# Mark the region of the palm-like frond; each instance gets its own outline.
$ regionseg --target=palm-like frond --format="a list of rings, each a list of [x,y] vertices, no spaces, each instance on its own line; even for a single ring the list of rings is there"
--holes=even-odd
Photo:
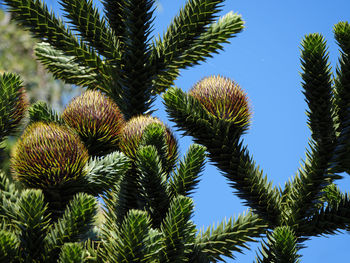
[[[11,202],[17,202],[19,198],[20,194],[20,193],[16,188],[15,184],[9,180],[9,178],[2,172],[0,172],[0,191],[1,195],[0,196],[0,200],[5,200],[5,199]],[[1,207],[0,205],[0,210],[1,212],[3,207],[4,209],[4,205],[3,205]]]
[[[288,226],[276,227],[273,232],[267,235],[267,241],[262,244],[262,248],[260,249],[261,257],[258,256],[256,263],[299,263],[300,255],[297,254],[298,250],[297,239],[292,229]]]
[[[64,122],[56,112],[50,108],[49,107],[45,102],[41,101],[40,101],[31,105],[29,109],[29,113],[30,123],[38,122],[51,123],[63,124]]]
[[[131,209],[127,213],[123,220],[123,222],[119,225],[114,224],[110,214],[106,216],[109,221],[105,225],[103,238],[102,245],[98,252],[98,256],[104,261],[121,262],[158,262],[159,252],[162,246],[162,237],[160,232],[151,228],[151,219],[147,212],[139,210]]]
[[[16,226],[10,222],[16,220],[17,214],[17,208],[18,210],[17,203],[21,197],[20,193],[16,188],[14,183],[10,181],[8,177],[4,173],[0,172],[0,228],[6,231],[9,230],[16,231]],[[10,241],[13,239],[9,240]]]
[[[110,62],[112,61],[117,64],[121,57],[120,52],[117,41],[114,35],[107,26],[106,22],[102,16],[101,18],[99,12],[93,4],[92,0],[83,1],[75,0],[62,0],[61,3],[66,14],[66,16],[74,27],[74,29],[79,33],[83,40],[88,43],[98,51],[98,53],[107,58]]]
[[[167,140],[165,134],[167,134],[166,128],[159,124],[154,123],[147,126],[143,132],[140,143],[139,147],[144,146],[153,146],[156,150],[161,162],[162,169],[168,179],[170,173],[173,169],[177,160],[178,154],[178,149],[177,142],[175,138],[170,144]]]
[[[156,45],[160,56],[164,62],[175,62],[178,57],[186,50],[190,47],[193,42],[204,32],[207,25],[213,22],[223,0],[208,0],[204,1],[198,0],[190,0],[185,5],[169,26],[162,39],[157,41]],[[189,41],[182,41],[185,37]]]
[[[320,209],[311,216],[302,221],[299,225],[297,230],[299,235],[305,236],[307,238],[312,236],[329,235],[335,234],[341,230],[349,229],[350,223],[350,200],[347,194],[343,194],[338,192],[338,197],[340,194],[340,198],[336,198],[339,200],[334,200]]]
[[[96,201],[93,197],[86,194],[77,194],[74,198],[68,205],[62,217],[51,227],[49,232],[45,238],[45,247],[47,252],[47,257],[52,260],[57,259],[60,252],[61,248],[65,243],[70,242],[77,242],[86,237],[84,236],[91,227],[91,226],[94,221],[94,217],[96,214]]]
[[[312,132],[312,139],[309,144],[310,149],[307,152],[307,159],[304,165],[295,178],[291,185],[287,185],[285,193],[285,200],[289,200],[290,214],[295,220],[299,220],[303,217],[311,215],[317,208],[316,204],[323,188],[329,184],[331,180],[339,178],[338,176],[331,174],[329,170],[331,161],[333,161],[333,152],[335,148],[336,141],[336,137],[333,120],[334,119],[332,105],[333,99],[331,73],[328,62],[328,55],[326,49],[326,43],[322,36],[318,34],[307,35],[302,44],[303,48],[302,53],[303,82],[304,92],[309,107],[308,116],[308,123]]]
[[[338,120],[338,132],[340,133],[338,137],[336,150],[335,152],[336,156],[335,158],[337,165],[339,171],[347,171],[349,174],[349,140],[350,136],[349,131],[349,125],[348,121],[350,114],[348,104],[349,106],[350,98],[349,92],[350,90],[350,24],[347,22],[340,22],[334,26],[334,32],[335,38],[338,44],[341,49],[340,54],[341,54],[336,72],[335,85],[335,101],[336,109]]]
[[[197,144],[192,144],[189,148],[187,153],[185,157],[180,161],[176,171],[173,174],[169,184],[169,190],[172,196],[182,195],[187,196],[191,195],[196,188],[199,182],[200,173],[202,172],[205,164],[206,152],[205,154],[206,148],[202,146]]]
[[[88,192],[92,194],[97,195],[102,193],[110,189],[120,181],[121,177],[126,174],[130,167],[130,161],[123,153],[117,152],[112,153],[102,157],[91,157],[86,167],[87,175],[86,173],[85,179],[87,182]]]
[[[11,262],[11,260],[14,260],[17,256],[19,244],[19,242],[15,234],[12,232],[0,229],[0,262]]]
[[[340,22],[334,26],[334,35],[336,40],[338,44],[341,49],[339,63],[337,70],[337,75],[335,80],[336,92],[336,101],[339,108],[338,112],[340,123],[345,124],[344,121],[346,121],[348,114],[347,102],[349,101],[350,80],[350,24],[347,22]]]
[[[121,40],[124,35],[125,27],[124,29],[123,12],[122,13],[123,6],[123,2],[119,1],[111,0],[102,0],[106,12],[105,15],[108,21],[110,26],[118,40],[121,41]]]
[[[208,227],[205,231],[199,233],[196,238],[195,245],[195,254],[197,250],[204,254],[210,262],[224,261],[223,256],[227,257],[234,258],[233,252],[243,253],[241,249],[248,248],[246,242],[254,242],[256,238],[260,237],[266,230],[267,226],[258,216],[249,212],[244,215],[240,215],[235,219],[229,218],[229,220],[224,220],[217,226]]]
[[[192,251],[190,245],[194,243],[195,237],[195,228],[191,220],[192,215],[193,211],[193,202],[190,198],[182,196],[178,196],[172,200],[167,214],[161,225],[161,231],[163,235],[163,248],[160,252],[160,262],[186,262],[186,259]]]
[[[140,189],[143,197],[146,203],[146,209],[149,213],[151,217],[153,227],[155,228],[159,227],[169,207],[170,197],[167,191],[166,185],[167,181],[166,175],[163,171],[160,159],[154,146],[144,146],[139,149],[137,153],[136,162],[136,169],[138,170],[139,176]]]
[[[81,244],[77,243],[65,243],[62,248],[61,251],[59,258],[59,263],[81,263],[85,262],[84,259],[84,251]]]
[[[304,91],[305,99],[308,105],[309,110],[307,111],[308,119],[308,124],[312,133],[312,139],[319,142],[319,147],[326,152],[332,152],[336,138],[333,120],[332,103],[333,98],[332,81],[332,75],[328,60],[329,56],[327,50],[326,41],[320,34],[310,34],[305,37],[302,43],[302,52],[301,57],[302,69],[303,71],[301,75],[303,80],[302,84]]]
[[[112,231],[116,228],[121,226],[125,216],[126,216],[130,209],[142,209],[144,204],[141,200],[138,175],[135,171],[134,166],[130,171],[121,177],[119,183],[113,187],[110,191],[107,191],[105,196],[102,197],[106,206],[105,210],[106,216],[107,221],[105,227],[105,232],[108,237],[109,235],[108,231]]]
[[[223,1],[212,0],[210,1],[194,1],[190,0],[184,7],[168,28],[162,39],[158,39],[153,45],[152,63],[157,66],[157,78],[154,80],[155,90],[158,93],[165,91],[173,82],[178,76],[179,70],[188,67],[198,64],[201,61],[205,61],[207,57],[211,57],[211,53],[216,53],[222,48],[221,43],[225,43],[230,38],[241,31],[244,23],[238,14],[229,13],[217,21],[213,23],[216,14],[220,5]]]
[[[43,256],[45,255],[44,245],[45,241],[46,233],[49,226],[49,218],[46,212],[47,206],[44,201],[44,197],[41,191],[37,190],[26,190],[21,193],[21,199],[16,203],[15,209],[16,213],[14,220],[11,222],[15,222],[15,226],[17,230],[18,239],[20,240],[20,258],[27,258],[34,262],[37,261],[43,260]]]
[[[320,199],[320,200],[322,203],[320,207],[324,207],[326,203],[327,204],[334,205],[340,202],[340,201],[343,197],[343,194],[335,183],[332,183],[323,189],[323,193]]]
[[[228,43],[228,39],[234,37],[238,33],[242,31],[244,27],[244,22],[241,17],[241,16],[232,12],[229,12],[218,20],[214,22],[209,25],[207,30],[204,32],[196,39],[191,47],[185,51],[181,57],[181,68],[188,67],[192,66],[211,57],[213,53],[218,53],[218,51],[223,49],[222,43]]]
[[[0,131],[0,142],[6,138],[6,137],[15,133],[18,127],[21,120],[24,116],[25,111],[28,103],[26,97],[22,83],[20,77],[15,74],[9,73],[0,74]]]
[[[113,262],[122,262],[126,263],[131,262],[143,262],[148,256],[149,251],[147,247],[148,246],[147,241],[150,229],[151,223],[149,218],[146,212],[137,210],[130,210],[126,216],[123,223],[121,227],[117,233],[118,236],[106,246],[112,246],[112,248],[106,256],[106,260],[112,259]]]
[[[64,54],[64,52],[55,48],[51,45],[45,42],[40,42],[35,47],[35,54],[37,58],[56,78],[64,80],[66,83],[81,86],[85,86],[91,88],[98,88],[104,91],[108,91],[105,87],[101,86],[101,83],[99,79],[99,76],[94,69],[82,64],[75,61],[75,57]]]
[[[124,50],[123,48],[122,64],[124,67],[122,71],[123,99],[127,108],[124,112],[126,119],[145,113],[149,112],[154,100],[154,96],[152,94],[152,78],[155,71],[149,62],[150,60],[150,49],[148,43],[149,39],[149,35],[152,29],[152,17],[154,0],[128,0],[122,5],[123,21],[124,31],[123,40]],[[129,22],[133,20],[133,24]]]

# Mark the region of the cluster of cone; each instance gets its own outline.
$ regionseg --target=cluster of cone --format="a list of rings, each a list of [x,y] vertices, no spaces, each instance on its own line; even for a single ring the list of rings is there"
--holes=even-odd
[[[62,126],[55,124],[35,123],[28,127],[16,145],[12,160],[12,165],[15,177],[33,187],[44,188],[63,183],[85,175],[84,168],[90,156],[100,156],[112,151],[119,150],[129,157],[133,159],[141,141],[142,135],[146,127],[151,124],[160,124],[164,129],[164,134],[168,147],[167,159],[171,162],[177,157],[177,142],[169,128],[164,125],[159,119],[151,116],[136,116],[125,122],[123,115],[116,104],[109,98],[99,91],[88,91],[72,100],[63,113],[62,117],[66,125]],[[190,90],[189,94],[198,100],[209,113],[218,118],[225,119],[241,124],[249,123],[250,117],[250,111],[247,97],[237,84],[228,79],[221,77],[208,77],[198,83]]]
[[[176,141],[171,131],[158,119],[148,115],[135,117],[126,122],[118,107],[110,98],[98,91],[87,91],[80,96],[73,99],[61,115],[66,125],[51,124],[37,122],[29,126],[18,141],[12,155],[12,168],[15,178],[32,187],[44,189],[60,185],[83,176],[86,172],[85,167],[90,156],[100,156],[116,150],[123,151],[129,158],[135,158],[135,154],[141,140],[143,132],[148,125],[155,123],[164,127],[166,140],[169,145],[169,159],[174,158],[174,152]]]

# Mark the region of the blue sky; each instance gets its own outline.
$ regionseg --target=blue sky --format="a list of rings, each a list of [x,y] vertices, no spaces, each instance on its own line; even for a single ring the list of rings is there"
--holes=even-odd
[[[332,28],[335,23],[345,20],[350,21],[350,2],[345,0],[323,1],[309,0],[279,1],[275,0],[265,1],[253,0],[249,1],[227,0],[222,14],[232,10],[241,14],[246,22],[246,29],[235,38],[231,40],[231,44],[225,46],[225,51],[215,56],[204,64],[182,72],[181,76],[175,84],[186,91],[196,82],[205,76],[218,74],[235,79],[248,94],[254,111],[252,126],[245,138],[250,152],[254,158],[275,185],[281,185],[295,174],[305,154],[305,149],[310,133],[306,125],[306,104],[301,92],[300,77],[300,42],[305,34],[317,32],[323,34],[329,45],[331,64],[335,69],[338,53],[338,49],[333,38]],[[197,192],[194,196],[196,208],[194,219],[198,226],[207,226],[226,217],[243,212],[246,208],[234,194],[223,177],[213,166],[207,165]],[[346,262],[345,258],[349,258],[348,249],[350,237],[347,233],[327,238],[319,237],[305,243],[309,247],[301,250],[302,262]],[[163,31],[168,23],[185,1],[160,1],[164,8],[158,15],[156,27],[160,25]],[[228,262],[252,262],[255,256],[255,251],[258,245],[252,245],[252,251],[246,251],[246,255],[237,254],[236,260]],[[350,178],[346,177],[340,183],[340,187],[345,191],[350,190]],[[182,140],[185,150],[191,139]],[[166,115],[161,112],[160,116],[166,120]]]
[[[306,104],[301,92],[300,77],[300,42],[305,34],[318,32],[324,35],[328,42],[332,68],[336,66],[338,50],[332,35],[332,28],[335,23],[346,20],[350,22],[350,0],[344,0],[297,0],[291,1],[227,0],[224,5],[222,15],[230,11],[241,13],[246,23],[246,29],[225,46],[225,51],[204,63],[188,70],[182,71],[175,85],[185,90],[190,89],[193,84],[206,76],[219,74],[234,79],[247,93],[253,107],[253,122],[250,130],[244,138],[251,154],[275,185],[281,185],[295,174],[305,154],[305,149],[310,133],[306,125]],[[194,196],[195,208],[194,220],[198,227],[207,226],[220,221],[224,218],[239,214],[247,209],[233,193],[224,178],[216,168],[207,164],[198,189]],[[350,239],[350,234],[341,234],[336,236],[315,238],[305,243],[308,248],[301,250],[302,262],[345,262],[349,255],[348,251]],[[162,34],[173,17],[186,0],[159,0],[159,6],[156,15],[154,34]],[[252,251],[245,251],[246,255],[236,254],[236,261],[227,261],[244,263],[254,261],[256,245],[252,245]],[[160,99],[158,99],[156,105],[159,109],[156,115],[169,124]],[[183,154],[192,140],[187,137],[181,137],[178,133]],[[350,178],[346,176],[338,185],[345,191],[350,190]],[[58,3],[53,0],[47,0],[48,5],[58,12]]]
[[[206,63],[183,72],[175,84],[186,91],[196,82],[205,76],[219,74],[231,78],[240,84],[247,93],[253,107],[253,122],[251,128],[245,137],[250,153],[275,185],[281,185],[294,175],[305,155],[305,149],[310,133],[306,125],[306,104],[301,92],[300,77],[300,42],[305,34],[317,32],[323,34],[329,45],[331,63],[334,69],[337,63],[338,49],[333,38],[332,28],[335,23],[346,20],[350,22],[350,1],[342,0],[327,1],[307,0],[281,1],[275,0],[265,1],[253,0],[249,1],[229,0],[225,2],[222,14],[231,11],[241,14],[246,22],[245,30],[235,38],[231,40],[231,44],[225,46],[225,50]],[[241,213],[246,209],[235,195],[221,174],[212,165],[207,165],[198,189],[194,197],[196,207],[194,219],[198,227],[207,226],[224,218]],[[317,262],[345,262],[349,257],[348,250],[350,239],[349,234],[341,234],[336,236],[315,238],[305,243],[309,247],[301,250],[302,262],[308,263]],[[156,20],[156,28],[162,32],[185,1],[160,1],[163,7]],[[231,260],[227,262],[253,262],[258,245],[252,245],[252,251],[246,251],[244,256],[238,253],[235,261]],[[338,185],[345,191],[350,190],[350,178],[346,177]],[[184,152],[191,138],[182,138]],[[167,116],[160,110],[160,115],[165,122]]]

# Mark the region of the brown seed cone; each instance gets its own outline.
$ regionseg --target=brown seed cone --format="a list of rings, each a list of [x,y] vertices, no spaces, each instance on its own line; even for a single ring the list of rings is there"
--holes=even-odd
[[[78,179],[85,175],[84,169],[89,157],[87,150],[80,140],[69,128],[55,124],[47,124],[38,122],[29,126],[17,142],[14,148],[11,160],[12,168],[15,178],[25,183],[31,187],[45,189],[60,186],[67,182],[73,181]]]
[[[99,91],[88,90],[80,96],[73,99],[63,112],[62,116],[66,124],[72,128],[77,132],[88,149],[90,155],[103,155],[118,149],[119,139],[121,130],[125,122],[123,115],[113,100],[104,95]]]
[[[129,158],[134,158],[138,147],[142,138],[143,132],[147,126],[154,123],[159,124],[165,128],[165,137],[168,147],[168,154],[167,158],[171,164],[176,162],[177,156],[177,142],[170,129],[162,122],[158,118],[147,115],[140,115],[132,118],[127,122],[122,130],[120,142],[120,148]]]
[[[189,92],[190,95],[197,99],[206,110],[208,112],[218,118],[221,119],[233,122],[240,126],[249,126],[252,115],[247,95],[245,93],[237,83],[227,78],[219,76],[210,76],[203,79],[196,84],[194,86]]]

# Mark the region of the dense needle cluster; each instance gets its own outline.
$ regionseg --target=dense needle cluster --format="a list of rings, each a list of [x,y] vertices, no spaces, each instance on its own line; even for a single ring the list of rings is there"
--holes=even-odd
[[[84,175],[84,168],[89,158],[88,153],[85,147],[78,137],[68,128],[54,124],[48,124],[37,122],[28,127],[18,141],[13,152],[12,161],[12,167],[15,177],[24,182],[29,186],[36,188],[45,188],[62,184],[68,181],[75,180]]]
[[[189,92],[189,94],[198,100],[206,110],[217,118],[222,119],[236,123],[237,125],[248,126],[251,118],[251,111],[247,95],[245,93],[238,84],[228,78],[220,76],[211,76],[202,79],[202,80],[195,84]]]
[[[121,112],[115,102],[99,91],[88,90],[80,96],[73,99],[63,112],[62,117],[67,125],[74,129],[78,133],[85,144],[89,151],[90,155],[102,155],[117,149],[121,130],[124,124],[124,118]]]

